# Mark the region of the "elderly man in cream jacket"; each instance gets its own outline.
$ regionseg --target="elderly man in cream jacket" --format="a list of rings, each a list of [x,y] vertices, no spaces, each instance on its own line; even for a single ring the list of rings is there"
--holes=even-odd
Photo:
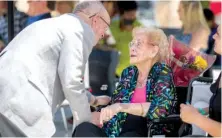
[[[12,137],[17,136],[21,137],[25,136],[32,137],[52,137],[56,130],[53,121],[53,116],[57,109],[64,100],[65,98],[69,101],[72,112],[74,116],[76,125],[82,122],[91,121],[90,103],[94,105],[96,100],[99,104],[105,104],[109,102],[108,98],[97,100],[84,89],[84,85],[82,81],[86,63],[93,47],[103,36],[110,23],[110,18],[106,10],[100,2],[92,1],[87,2],[82,2],[77,5],[73,13],[54,18],[42,20],[31,25],[26,28],[13,39],[9,44],[0,54],[0,132],[3,137],[8,136]],[[90,98],[86,98],[88,94]]]

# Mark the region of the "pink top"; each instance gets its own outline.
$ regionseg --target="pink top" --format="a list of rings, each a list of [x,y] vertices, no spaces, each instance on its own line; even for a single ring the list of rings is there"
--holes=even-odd
[[[136,88],[133,94],[132,98],[131,103],[141,103],[146,102],[146,86],[145,86],[141,88]]]

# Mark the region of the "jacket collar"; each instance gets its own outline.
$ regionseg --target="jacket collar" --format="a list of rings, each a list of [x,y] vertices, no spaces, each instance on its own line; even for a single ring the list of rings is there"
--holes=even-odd
[[[128,74],[124,80],[124,89],[128,91],[127,94],[129,94],[128,98],[124,100],[131,101],[132,96],[136,88],[138,76],[139,74],[138,68],[135,66],[131,66],[128,71],[127,74],[128,72]],[[151,89],[153,86],[154,82],[156,79],[156,78],[162,69],[160,68],[162,68],[162,64],[158,62],[156,62],[152,67],[150,71],[148,77],[147,75],[146,90],[147,96],[151,94],[149,94],[151,90]],[[148,98],[150,99],[151,97],[147,97],[148,100]]]

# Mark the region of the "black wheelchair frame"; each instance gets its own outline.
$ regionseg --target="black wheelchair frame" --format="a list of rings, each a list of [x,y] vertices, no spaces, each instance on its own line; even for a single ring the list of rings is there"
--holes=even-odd
[[[178,99],[176,107],[174,107],[176,112],[175,114],[172,114],[165,118],[155,119],[148,123],[148,137],[152,137],[152,127],[156,125],[163,124],[167,125],[172,124],[174,128],[174,130],[171,130],[171,133],[165,134],[168,137],[180,137],[184,136],[191,135],[192,131],[192,128],[190,124],[183,123],[180,117],[180,113],[179,108],[180,108],[180,104],[185,103],[183,104],[190,103],[191,103],[192,99],[193,90],[192,83],[196,81],[206,83],[212,83],[213,81],[213,79],[212,78],[202,77],[196,77],[191,80],[188,87],[176,87],[176,91],[177,97]],[[186,99],[184,98],[185,96],[186,98]]]

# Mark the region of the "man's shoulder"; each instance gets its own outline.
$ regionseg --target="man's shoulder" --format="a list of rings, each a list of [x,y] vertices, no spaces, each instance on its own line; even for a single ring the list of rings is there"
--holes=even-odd
[[[77,32],[82,31],[89,33],[91,33],[92,30],[90,26],[84,22],[81,18],[72,13],[70,14],[65,14],[58,17],[55,17],[58,22],[61,22],[60,25],[61,26],[64,28],[67,28],[64,30],[69,29],[67,30],[74,32],[72,31]],[[90,30],[90,32],[87,32],[88,31]]]

